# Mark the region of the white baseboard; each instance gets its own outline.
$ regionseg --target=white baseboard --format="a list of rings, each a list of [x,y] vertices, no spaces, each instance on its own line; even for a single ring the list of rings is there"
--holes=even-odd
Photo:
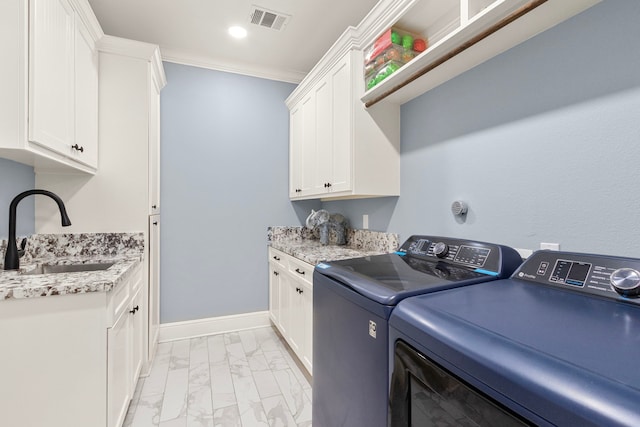
[[[161,324],[159,328],[159,342],[164,342],[236,331],[268,326],[270,325],[269,315],[268,311],[257,312],[233,315],[179,322],[167,323]]]

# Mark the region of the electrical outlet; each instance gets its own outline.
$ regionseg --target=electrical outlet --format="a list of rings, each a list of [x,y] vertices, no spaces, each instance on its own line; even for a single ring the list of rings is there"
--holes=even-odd
[[[369,228],[369,218],[368,214],[363,214],[362,224],[362,228],[366,230],[367,229]]]
[[[540,242],[540,249],[544,250],[545,248],[546,250],[559,251],[560,249],[560,244],[558,243],[546,243],[542,242],[541,244]]]

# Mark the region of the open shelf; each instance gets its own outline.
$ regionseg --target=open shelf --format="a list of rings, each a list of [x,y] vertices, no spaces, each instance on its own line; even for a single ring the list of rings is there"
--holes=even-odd
[[[596,4],[599,0],[501,0],[419,0],[405,13],[390,23],[390,27],[399,28],[424,37],[428,40],[428,48],[375,86],[365,92],[361,99],[367,108],[381,101],[402,104],[541,32]]]

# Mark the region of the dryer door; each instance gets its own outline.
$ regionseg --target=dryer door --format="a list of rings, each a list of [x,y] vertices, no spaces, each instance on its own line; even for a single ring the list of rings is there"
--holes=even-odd
[[[499,426],[504,427],[533,425],[522,419],[488,397],[464,383],[447,371],[401,340],[396,342],[394,357],[394,368],[390,390],[390,403],[389,426],[398,427],[465,426]]]

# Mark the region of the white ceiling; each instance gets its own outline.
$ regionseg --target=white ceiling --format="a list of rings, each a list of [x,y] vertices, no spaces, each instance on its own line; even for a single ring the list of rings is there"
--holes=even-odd
[[[89,0],[105,34],[158,44],[164,59],[177,62],[285,81],[299,82],[331,46],[348,26],[356,26],[378,0],[132,0]],[[293,16],[285,28],[280,31],[264,28],[248,22],[253,5]],[[227,33],[228,26],[243,25],[248,31],[248,36],[241,40],[232,39]]]

